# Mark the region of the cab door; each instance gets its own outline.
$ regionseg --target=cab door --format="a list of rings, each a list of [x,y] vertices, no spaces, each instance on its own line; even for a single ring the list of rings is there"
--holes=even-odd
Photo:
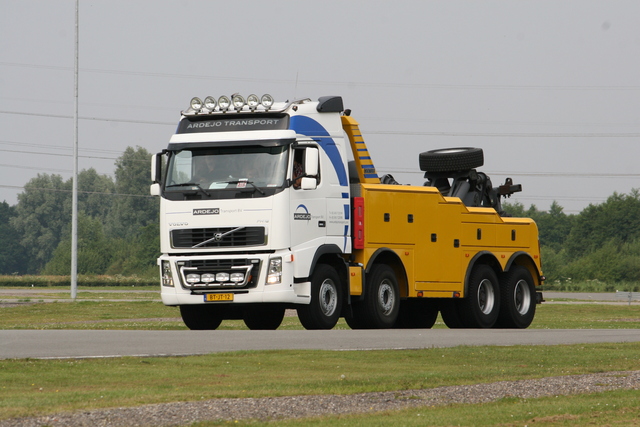
[[[318,166],[318,147],[311,145],[301,145],[293,148],[292,162],[290,166],[292,184],[290,193],[291,237],[291,248],[294,252],[303,251],[315,253],[315,249],[324,243],[327,233],[326,202]]]

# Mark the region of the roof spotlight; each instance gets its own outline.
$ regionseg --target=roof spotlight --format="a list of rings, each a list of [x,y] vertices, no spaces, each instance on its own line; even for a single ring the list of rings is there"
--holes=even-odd
[[[255,110],[259,104],[261,102],[260,101],[257,95],[253,94],[252,94],[247,97],[247,104],[251,110]]]
[[[232,102],[236,110],[241,110],[244,106],[246,103],[244,97],[238,94],[236,94],[232,96]]]
[[[261,98],[261,103],[267,110],[273,106],[274,100],[272,96],[268,94],[264,94]]]
[[[224,96],[219,97],[218,102],[218,104],[221,110],[225,111],[229,108],[230,104],[230,101],[228,97],[223,95]]]
[[[216,99],[210,96],[207,96],[204,100],[204,105],[208,110],[213,111],[215,108],[217,104]]]
[[[196,97],[195,97],[191,99],[190,104],[191,109],[198,111],[202,108],[203,104],[202,100],[200,98]]]

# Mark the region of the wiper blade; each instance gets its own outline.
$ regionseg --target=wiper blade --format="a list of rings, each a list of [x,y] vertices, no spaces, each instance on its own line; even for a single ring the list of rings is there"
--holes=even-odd
[[[230,184],[237,184],[244,183],[249,184],[256,190],[260,193],[260,194],[265,195],[266,193],[252,182],[253,181],[243,180],[236,180],[234,181],[224,181],[225,183]]]
[[[178,184],[174,184],[166,186],[166,188],[175,187],[194,187],[205,195],[210,198],[211,196],[208,192],[203,189],[198,183],[182,183]]]

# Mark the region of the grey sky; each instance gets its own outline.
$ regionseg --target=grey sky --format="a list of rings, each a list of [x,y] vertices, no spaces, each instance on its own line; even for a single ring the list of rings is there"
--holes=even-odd
[[[512,199],[544,209],[555,199],[570,213],[576,213],[590,203],[600,203],[615,191],[625,193],[640,186],[640,2],[634,1],[300,1],[220,1],[80,0],[79,168],[112,174],[114,160],[129,146],[141,146],[154,153],[166,147],[180,114],[193,96],[270,93],[278,100],[340,94],[359,122],[378,172],[391,173],[402,183],[422,184],[417,154],[431,149],[459,146],[476,146],[485,150],[485,167],[495,186],[510,176],[525,189]],[[21,187],[39,172],[71,177],[73,136],[74,0],[4,0],[0,4],[0,199],[14,205]]]

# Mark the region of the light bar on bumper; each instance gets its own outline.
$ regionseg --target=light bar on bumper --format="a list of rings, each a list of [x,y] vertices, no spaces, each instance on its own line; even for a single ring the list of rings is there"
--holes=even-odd
[[[179,271],[183,286],[187,289],[196,290],[200,290],[218,288],[218,289],[239,288],[247,286],[251,281],[253,277],[252,271],[256,265],[252,264],[242,265],[211,269],[206,267],[179,266]]]

